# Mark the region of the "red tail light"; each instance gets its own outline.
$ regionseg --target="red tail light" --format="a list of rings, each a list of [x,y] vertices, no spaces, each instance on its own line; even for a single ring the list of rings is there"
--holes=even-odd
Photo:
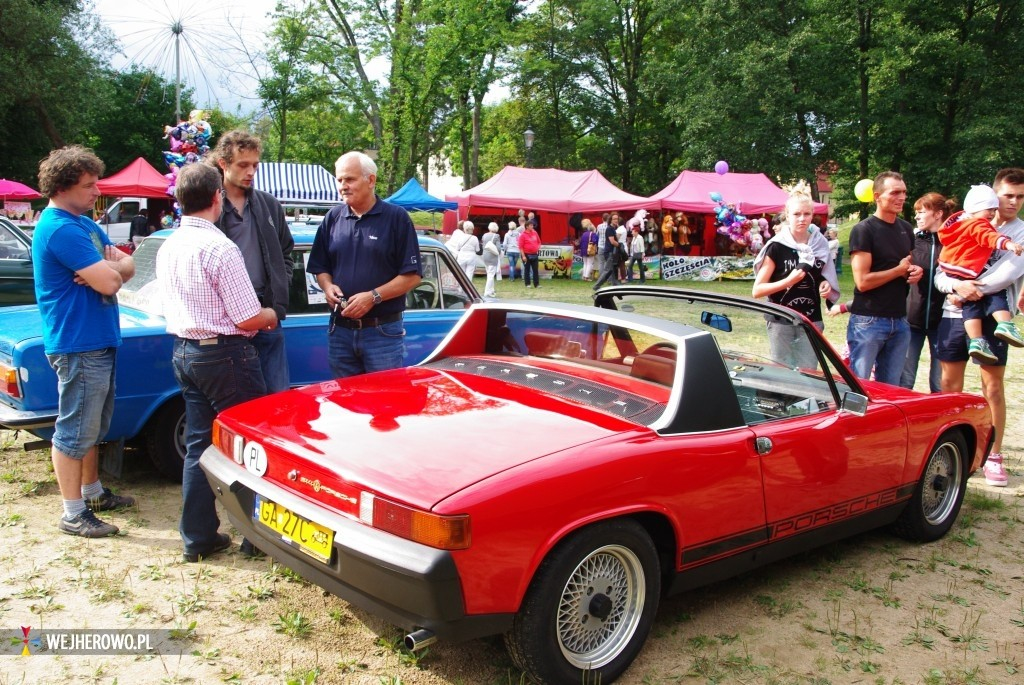
[[[21,398],[20,388],[18,381],[18,369],[2,363],[0,363],[0,391],[13,398]]]

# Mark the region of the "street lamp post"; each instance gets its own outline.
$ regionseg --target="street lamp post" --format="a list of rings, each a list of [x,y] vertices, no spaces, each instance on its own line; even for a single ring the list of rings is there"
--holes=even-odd
[[[531,160],[531,153],[535,138],[535,133],[529,128],[524,131],[524,142],[526,153],[526,167],[529,168]]]

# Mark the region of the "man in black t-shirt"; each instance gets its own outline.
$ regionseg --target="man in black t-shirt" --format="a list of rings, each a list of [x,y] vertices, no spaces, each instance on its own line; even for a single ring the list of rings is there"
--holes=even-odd
[[[918,282],[924,273],[922,267],[912,264],[913,227],[899,217],[906,199],[906,186],[900,174],[887,170],[874,179],[875,214],[854,226],[849,239],[850,258],[855,287],[847,335],[851,367],[860,378],[870,378],[873,367],[876,380],[894,385],[899,383],[910,340],[910,332],[906,317],[906,302],[909,286]]]
[[[593,287],[595,291],[607,281],[611,279],[612,285],[620,285],[617,275],[618,267],[620,263],[620,243],[617,233],[619,218],[617,214],[612,214],[610,221],[605,229],[605,240],[602,252],[603,258],[602,271],[598,280]]]
[[[131,219],[129,231],[129,240],[133,242],[136,246],[139,245],[144,237],[148,236],[151,232],[148,225],[148,209],[142,208],[136,216]]]

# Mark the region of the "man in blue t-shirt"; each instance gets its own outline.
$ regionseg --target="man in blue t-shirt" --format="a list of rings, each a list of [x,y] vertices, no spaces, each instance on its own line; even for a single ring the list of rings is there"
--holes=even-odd
[[[134,274],[133,259],[113,246],[105,233],[88,217],[100,193],[96,185],[105,165],[87,148],[75,145],[55,150],[39,164],[40,192],[51,200],[34,230],[32,248],[36,296],[43,324],[44,351],[58,378],[58,413],[50,451],[65,510],[57,526],[65,534],[94,538],[117,534],[118,528],[97,518],[94,513],[135,505],[133,497],[114,494],[100,483],[97,445],[109,429],[114,400],[115,353],[121,341],[116,293]]]
[[[328,361],[334,377],[343,377],[404,366],[404,332],[403,315],[406,293],[417,286],[421,279],[418,242],[413,224],[406,210],[381,200],[374,192],[377,171],[376,164],[364,153],[350,152],[340,156],[335,165],[338,189],[345,203],[330,210],[317,230],[306,269],[315,276],[332,312],[328,334]]]

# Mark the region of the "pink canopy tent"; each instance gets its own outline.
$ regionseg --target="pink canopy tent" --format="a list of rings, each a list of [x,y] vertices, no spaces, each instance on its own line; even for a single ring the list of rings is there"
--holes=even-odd
[[[709,195],[716,191],[726,203],[733,204],[738,212],[749,217],[759,214],[777,212],[782,210],[789,195],[762,173],[727,173],[723,175],[710,172],[684,171],[663,189],[650,197],[650,201],[659,201],[661,208],[706,214],[715,212],[716,204]],[[828,215],[828,204],[814,203],[814,213]]]
[[[501,210],[508,210],[507,214],[513,215],[521,208],[541,214],[541,238],[547,242],[565,240],[568,235],[568,214],[580,213],[590,218],[598,218],[602,212],[616,210],[627,214],[639,209],[657,210],[660,206],[659,201],[630,194],[616,187],[597,170],[583,171],[567,171],[555,169],[535,169],[506,166],[494,176],[477,186],[445,198],[459,204],[459,217],[474,215],[502,215]]]
[[[18,182],[5,179],[0,179],[0,200],[16,200],[20,201],[40,199],[42,196],[36,191],[30,187]]]
[[[102,195],[110,197],[125,197],[167,198],[168,180],[147,162],[140,157],[116,173],[99,181],[97,185]]]

